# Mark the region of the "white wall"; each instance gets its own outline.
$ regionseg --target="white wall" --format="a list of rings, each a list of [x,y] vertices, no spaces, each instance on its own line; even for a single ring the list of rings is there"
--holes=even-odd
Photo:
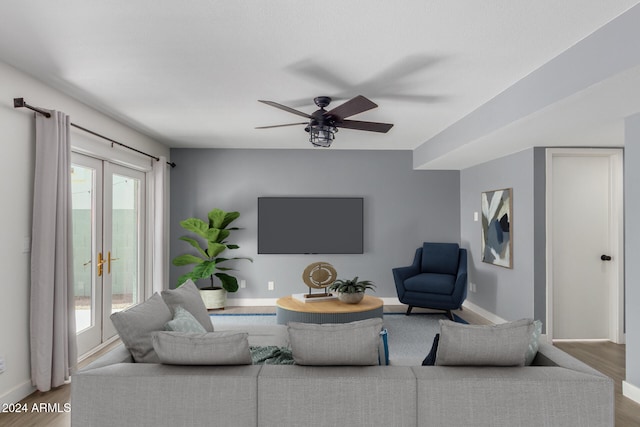
[[[29,360],[29,302],[30,272],[29,253],[24,249],[30,237],[33,192],[34,142],[34,119],[31,110],[13,108],[13,97],[23,97],[30,105],[63,111],[71,116],[72,122],[157,156],[162,155],[169,157],[168,148],[128,128],[43,84],[27,75],[5,64],[0,62],[0,144],[3,162],[0,173],[2,208],[0,212],[0,276],[2,280],[0,287],[0,356],[5,358],[7,369],[0,376],[0,404],[19,400],[31,392]]]

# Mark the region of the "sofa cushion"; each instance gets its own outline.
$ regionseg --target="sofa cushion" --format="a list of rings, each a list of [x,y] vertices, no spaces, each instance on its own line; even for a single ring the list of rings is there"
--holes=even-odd
[[[525,366],[525,356],[534,327],[532,319],[523,319],[518,321],[495,325],[468,325],[445,320],[440,320],[440,334],[436,359],[436,365],[447,365],[451,366],[460,365],[469,366],[473,365],[486,366]]]
[[[431,273],[423,273],[409,278],[404,281],[405,290],[416,292],[426,292],[434,294],[451,295],[454,289],[456,279],[455,275]]]
[[[425,242],[423,245],[422,261],[421,266],[422,272],[456,275],[458,270],[459,256],[459,245],[455,243],[429,243]]]
[[[174,314],[173,319],[166,323],[164,329],[168,331],[182,332],[203,333],[207,332],[203,326],[194,318],[192,314],[180,306],[174,308]]]
[[[189,279],[176,289],[162,291],[162,297],[167,305],[173,313],[176,306],[181,306],[193,315],[204,328],[207,332],[213,332],[214,330],[212,323],[199,291],[194,282]]]
[[[234,332],[187,333],[164,331],[153,333],[153,346],[161,363],[179,365],[243,365],[252,363],[247,333]]]
[[[160,295],[156,292],[150,299],[123,311],[113,313],[110,317],[114,326],[125,346],[131,353],[136,363],[137,362],[155,363],[159,362],[158,356],[154,350],[152,340],[152,332],[163,330],[166,323],[172,319],[172,314]]]
[[[341,324],[313,324],[290,322],[288,327],[291,346],[295,363],[299,365],[376,365],[380,362],[378,352],[381,338],[380,333],[382,329],[382,319],[376,318]]]

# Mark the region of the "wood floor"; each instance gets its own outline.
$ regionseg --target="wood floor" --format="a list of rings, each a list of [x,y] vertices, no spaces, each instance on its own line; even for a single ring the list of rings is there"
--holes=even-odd
[[[616,427],[640,427],[640,405],[622,395],[622,381],[625,377],[625,346],[606,342],[560,342],[555,344],[561,349],[614,379],[615,383]],[[64,411],[64,404],[70,402],[70,385],[65,385],[46,393],[36,392],[19,402],[25,404],[29,410],[27,413],[0,413],[0,427],[70,427],[70,414]],[[224,312],[231,313],[258,313],[275,312],[275,307],[228,307]],[[468,310],[454,312],[459,316],[471,324],[488,324],[487,320]],[[57,404],[62,412],[32,412],[33,405],[39,406],[43,404]],[[118,343],[115,343],[83,361],[80,366],[85,366]],[[406,311],[406,306],[385,306],[383,311],[389,313],[402,312]],[[417,313],[428,310],[414,309],[413,313]]]
[[[625,427],[640,426],[640,404],[633,401],[622,395],[622,381],[626,378],[625,359],[625,345],[615,344],[611,342],[602,341],[594,342],[565,341],[563,342],[554,342],[554,345],[571,355],[598,370],[614,380],[616,426],[621,427]]]

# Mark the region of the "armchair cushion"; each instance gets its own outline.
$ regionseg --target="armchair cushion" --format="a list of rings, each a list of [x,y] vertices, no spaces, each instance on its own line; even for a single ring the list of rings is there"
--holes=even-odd
[[[425,242],[423,245],[421,269],[423,273],[432,273],[456,275],[458,271],[459,251],[459,245],[452,243],[431,243]]]
[[[456,275],[427,273],[423,273],[409,278],[404,281],[404,286],[407,291],[420,292],[428,292],[432,294],[436,294],[451,295],[453,292],[456,279]]]

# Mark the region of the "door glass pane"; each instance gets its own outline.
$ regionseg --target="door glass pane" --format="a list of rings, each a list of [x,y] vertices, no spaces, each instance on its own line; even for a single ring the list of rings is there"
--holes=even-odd
[[[93,293],[95,276],[93,273],[94,265],[93,257],[95,241],[95,231],[92,220],[95,215],[95,169],[76,165],[72,165],[72,184],[73,245],[74,291],[76,326],[77,333],[95,325],[95,298]]]
[[[111,313],[120,311],[139,302],[140,256],[139,246],[140,242],[140,180],[135,178],[113,174],[112,230],[111,268],[112,294],[112,302]]]

